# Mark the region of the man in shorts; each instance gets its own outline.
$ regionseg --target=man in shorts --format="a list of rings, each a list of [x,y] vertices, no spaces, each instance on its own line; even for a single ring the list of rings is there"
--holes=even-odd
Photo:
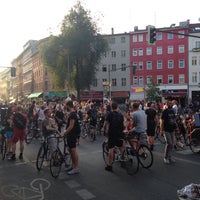
[[[105,166],[105,170],[109,171],[113,171],[112,167],[112,163],[114,158],[114,150],[115,146],[119,147],[121,152],[123,152],[123,142],[122,137],[123,139],[124,122],[124,118],[122,114],[119,111],[117,103],[113,102],[111,107],[112,109],[113,110],[109,113],[108,114],[104,123],[104,131],[107,135],[108,133],[108,146],[109,150],[108,157],[108,162],[106,168]]]

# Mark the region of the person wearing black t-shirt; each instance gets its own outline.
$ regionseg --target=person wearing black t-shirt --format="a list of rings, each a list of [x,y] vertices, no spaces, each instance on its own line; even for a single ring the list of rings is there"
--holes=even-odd
[[[176,117],[174,112],[172,108],[172,103],[171,101],[167,101],[166,104],[167,108],[164,110],[163,111],[161,117],[161,134],[164,134],[166,142],[164,154],[164,163],[166,164],[170,164],[175,162],[174,158],[173,160],[172,157],[172,152],[174,141],[176,125]]]

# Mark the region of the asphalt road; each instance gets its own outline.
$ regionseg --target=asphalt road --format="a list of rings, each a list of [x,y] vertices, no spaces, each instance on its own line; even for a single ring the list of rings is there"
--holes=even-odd
[[[102,150],[101,148],[102,142],[105,138],[99,135],[94,143],[83,139],[78,147],[79,158],[80,174],[68,176],[63,166],[60,176],[56,179],[52,177],[48,166],[45,166],[41,172],[37,172],[35,165],[37,152],[40,144],[38,141],[34,141],[30,144],[25,146],[25,151],[24,160],[8,161],[9,160],[0,161],[0,200],[56,200],[54,199],[63,200],[117,200],[174,200],[178,199],[177,194],[177,190],[192,183],[200,183],[200,154],[194,154],[187,148],[184,150],[174,151],[174,156],[177,162],[173,165],[167,165],[163,163],[163,156],[164,146],[157,141],[154,152],[154,162],[152,167],[148,170],[140,167],[138,173],[132,176],[128,175],[126,171],[117,163],[113,164],[114,172],[111,173],[104,170],[105,164],[102,158]]]

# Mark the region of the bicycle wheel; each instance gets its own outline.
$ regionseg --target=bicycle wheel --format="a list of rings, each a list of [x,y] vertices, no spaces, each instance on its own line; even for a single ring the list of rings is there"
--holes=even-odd
[[[95,136],[96,133],[94,128],[90,129],[88,136],[89,139],[92,143],[95,139],[96,135]]]
[[[143,144],[141,144],[138,150],[138,153],[139,161],[143,168],[150,168],[152,166],[153,162],[153,156],[152,152],[149,147]]]
[[[133,149],[129,147],[127,148],[126,149],[126,154],[128,154],[124,156],[127,158],[125,162],[126,169],[128,174],[131,175],[133,175],[137,173],[139,169],[139,160],[137,152]]]
[[[65,165],[66,169],[70,169],[72,166],[72,160],[71,155],[68,151],[67,153],[65,153],[64,157]]]
[[[104,141],[102,145],[103,155],[103,159],[106,165],[107,165],[108,161],[108,142]]]
[[[81,138],[85,139],[87,137],[86,128],[82,126],[81,127]]]
[[[4,160],[6,155],[7,147],[6,142],[6,138],[4,137],[2,137],[1,142],[1,159]]]
[[[43,162],[44,162],[45,154],[45,149],[44,145],[41,145],[40,149],[39,150],[37,155],[36,166],[36,167],[39,172],[42,168]]]
[[[51,156],[50,163],[50,170],[51,174],[54,178],[58,177],[61,170],[62,163],[63,161],[63,157],[61,153],[57,150],[53,152]]]
[[[190,143],[190,148],[193,153],[199,153],[200,151],[200,140],[196,138],[192,138],[191,142]]]
[[[34,136],[34,131],[35,130],[32,129],[28,130],[25,141],[27,144],[31,144],[30,143],[32,140]]]

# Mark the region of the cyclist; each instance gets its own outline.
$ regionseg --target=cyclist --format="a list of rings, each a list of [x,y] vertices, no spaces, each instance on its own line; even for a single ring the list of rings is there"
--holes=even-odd
[[[45,139],[47,138],[48,145],[50,150],[51,154],[56,150],[57,146],[57,140],[55,136],[56,133],[60,133],[58,132],[58,128],[55,122],[51,117],[51,113],[49,108],[48,108],[44,109],[44,111],[45,118],[42,122],[42,129],[43,135]]]
[[[108,155],[108,162],[106,168],[105,166],[105,170],[109,171],[113,171],[112,166],[113,159],[114,155],[114,150],[115,146],[117,146],[119,147],[122,154],[123,154],[123,142],[121,139],[123,138],[124,122],[124,118],[122,114],[119,111],[117,103],[113,102],[111,106],[112,108],[112,110],[107,116],[104,123],[104,131],[108,136],[108,146],[109,150]]]
[[[140,104],[136,102],[135,103],[134,102],[132,106],[133,112],[132,119],[133,123],[131,124],[133,124],[133,128],[129,131],[130,133],[133,132],[135,137],[136,137],[140,140],[142,144],[147,144],[147,137],[146,133],[147,125],[147,118],[145,112],[145,111],[140,109]]]
[[[67,138],[67,142],[69,149],[69,151],[71,155],[72,161],[72,168],[67,172],[69,176],[70,175],[77,174],[79,173],[78,164],[78,154],[76,148],[77,136],[80,132],[80,125],[78,119],[77,114],[74,108],[73,102],[72,101],[68,101],[66,104],[67,110],[69,113],[69,115],[67,121],[67,126],[65,131],[64,132],[64,136],[65,134]]]

